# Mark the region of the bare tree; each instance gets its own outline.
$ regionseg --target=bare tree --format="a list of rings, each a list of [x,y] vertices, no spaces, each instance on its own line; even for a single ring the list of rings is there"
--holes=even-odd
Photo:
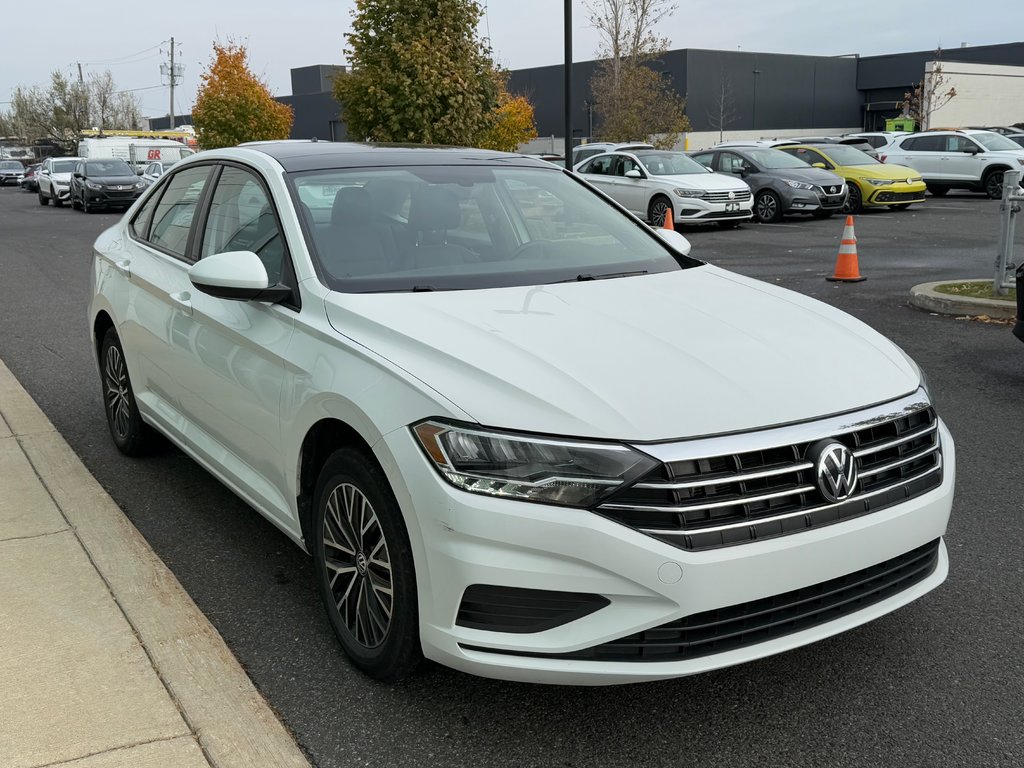
[[[925,78],[904,95],[904,100],[901,105],[904,115],[914,119],[919,129],[926,130],[930,127],[931,116],[957,96],[956,89],[949,84],[949,79],[944,75],[941,59],[942,49],[938,48],[935,53],[934,61],[931,71],[925,73]]]
[[[723,140],[724,129],[734,122],[737,117],[737,111],[732,80],[726,73],[723,66],[719,78],[719,87],[712,103],[712,107],[707,113],[708,124],[713,129],[719,131],[719,142]]]
[[[685,101],[674,92],[666,75],[657,71],[651,66],[667,49],[669,41],[655,33],[657,23],[673,13],[678,6],[671,0],[591,0],[586,5],[591,25],[599,31],[601,39],[597,55],[602,58],[590,83],[599,120],[598,133],[602,139],[623,141],[649,137],[657,133],[656,144],[672,147],[681,132],[689,129],[689,123],[684,113]]]
[[[137,100],[131,92],[119,91],[108,69],[101,74],[91,74],[88,85],[90,94],[90,114],[92,126],[101,129],[130,129],[138,127],[141,121],[141,115]]]

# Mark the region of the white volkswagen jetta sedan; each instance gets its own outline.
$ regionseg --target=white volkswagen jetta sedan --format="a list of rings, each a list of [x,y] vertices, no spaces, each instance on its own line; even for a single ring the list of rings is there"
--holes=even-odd
[[[753,216],[753,200],[749,186],[732,174],[716,173],[683,153],[652,150],[613,151],[596,156],[576,166],[575,170],[591,183],[636,215],[657,226],[664,224],[667,210],[671,210],[674,224],[718,222],[721,227],[731,228]]]
[[[564,170],[527,157],[464,149],[416,149],[309,142],[275,142],[201,153],[174,166],[95,244],[90,322],[111,436],[122,453],[140,455],[159,431],[312,554],[316,582],[340,644],[356,666],[382,681],[407,676],[422,656],[482,676],[553,683],[622,683],[694,674],[795,648],[878,618],[937,587],[947,577],[946,528],[954,486],[954,449],[916,366],[899,348],[857,320],[814,300],[701,263],[679,233],[650,229]]]

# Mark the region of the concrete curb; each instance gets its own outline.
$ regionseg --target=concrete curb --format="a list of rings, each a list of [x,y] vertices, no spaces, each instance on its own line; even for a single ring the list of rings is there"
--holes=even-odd
[[[971,317],[984,315],[996,319],[1012,319],[1016,317],[1016,303],[990,299],[962,297],[938,292],[934,288],[939,285],[958,282],[970,282],[981,278],[966,278],[958,280],[945,280],[920,284],[911,288],[910,305],[924,310],[940,314]]]
[[[78,540],[135,633],[153,667],[213,768],[248,768],[255,766],[310,768],[307,759],[232,654],[225,642],[140,534],[94,478],[4,364],[0,361],[0,425],[5,423]]]

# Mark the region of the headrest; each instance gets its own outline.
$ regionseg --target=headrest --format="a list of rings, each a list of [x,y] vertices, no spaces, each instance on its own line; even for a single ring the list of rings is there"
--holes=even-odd
[[[449,188],[436,185],[414,187],[411,199],[409,218],[409,226],[412,230],[422,232],[455,229],[461,222],[461,210],[456,193]]]
[[[354,222],[365,223],[374,210],[369,195],[362,187],[350,186],[341,188],[336,194],[332,208],[331,223],[336,224],[344,222]]]

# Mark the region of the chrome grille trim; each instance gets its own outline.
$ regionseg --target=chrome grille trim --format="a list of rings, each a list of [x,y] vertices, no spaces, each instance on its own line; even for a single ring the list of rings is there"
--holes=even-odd
[[[730,191],[714,191],[706,192],[702,198],[709,202],[741,202],[751,199],[751,192],[748,190],[734,190],[732,199],[729,197]]]
[[[592,510],[630,528],[688,550],[705,550],[788,535],[870,514],[924,494],[942,485],[943,463],[938,419],[923,388],[909,395],[855,412],[740,434],[735,433],[667,443],[633,445],[661,463],[635,482],[619,488]],[[859,477],[851,496],[830,501],[815,472],[822,445],[833,442],[844,444],[857,465]]]
[[[683,490],[760,479],[810,469],[814,466],[811,462],[803,462],[798,464],[770,470],[732,475],[718,478],[709,479],[705,481],[694,481],[675,483],[666,482],[662,483],[638,483],[634,487],[639,489],[658,490]]]
[[[683,536],[690,535],[696,532],[705,533],[717,532],[737,529],[749,526],[756,521],[746,521],[746,522],[713,527],[706,527],[698,529],[684,530],[656,529],[643,528],[637,529],[644,533],[660,536]],[[905,486],[914,481],[942,470],[942,463],[940,454],[937,465],[902,482],[874,491],[856,496],[855,500],[872,498],[887,492],[893,488]],[[803,509],[794,512],[778,515],[773,517],[757,518],[756,523],[764,523],[777,522],[812,513],[832,505],[821,505],[816,507]],[[665,509],[652,508],[652,511],[678,511],[678,509]]]
[[[892,441],[880,445],[854,450],[854,456],[858,458],[892,448],[937,431],[937,422],[913,433],[910,433]]]

